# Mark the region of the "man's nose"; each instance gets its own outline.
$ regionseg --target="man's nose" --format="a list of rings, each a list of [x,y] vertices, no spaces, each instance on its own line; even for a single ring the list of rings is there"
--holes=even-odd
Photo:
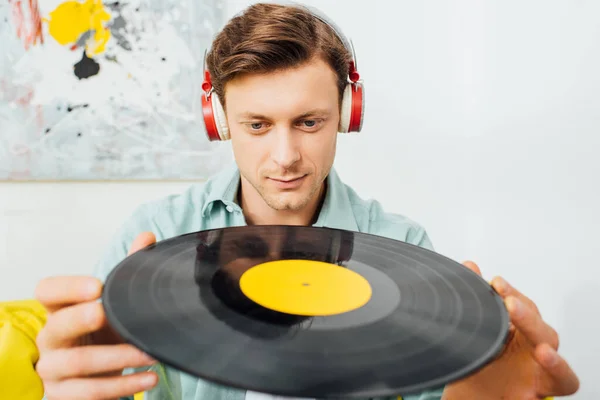
[[[296,162],[300,160],[300,153],[297,141],[292,130],[287,128],[280,128],[275,133],[273,148],[271,154],[272,160],[279,166],[284,169],[288,169],[293,166]]]

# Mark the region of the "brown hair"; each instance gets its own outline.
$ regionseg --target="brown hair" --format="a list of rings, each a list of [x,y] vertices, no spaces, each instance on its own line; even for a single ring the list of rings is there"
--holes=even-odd
[[[308,11],[300,7],[260,3],[251,6],[243,13],[231,19],[215,39],[207,56],[206,63],[211,76],[212,85],[222,104],[225,108],[224,88],[227,82],[243,74],[252,73],[266,73],[300,66],[318,56],[322,58],[336,72],[340,103],[348,80],[349,66],[352,56],[332,28]]]

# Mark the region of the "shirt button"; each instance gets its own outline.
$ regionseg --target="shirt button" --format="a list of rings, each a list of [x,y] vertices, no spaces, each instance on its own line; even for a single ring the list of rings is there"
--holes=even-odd
[[[230,206],[227,206],[226,209],[228,212],[232,212],[233,210],[234,209]]]

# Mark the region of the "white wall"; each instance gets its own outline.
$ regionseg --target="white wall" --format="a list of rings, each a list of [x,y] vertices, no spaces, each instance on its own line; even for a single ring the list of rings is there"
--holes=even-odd
[[[388,209],[410,216],[428,229],[438,251],[458,260],[476,260],[487,278],[500,273],[537,302],[544,316],[561,334],[561,351],[572,364],[582,380],[582,390],[572,398],[586,400],[600,396],[596,359],[599,355],[600,265],[597,256],[600,220],[600,74],[600,2],[594,0],[562,1],[508,1],[412,2],[365,2],[357,1],[311,0],[343,27],[356,46],[359,69],[366,82],[367,108],[364,134],[342,137],[336,166],[344,178],[365,196],[380,199]],[[0,184],[0,277],[0,300],[31,296],[36,280],[45,275],[64,273],[87,273],[112,232],[137,203],[185,188],[186,183]],[[232,14],[250,1],[230,1]]]

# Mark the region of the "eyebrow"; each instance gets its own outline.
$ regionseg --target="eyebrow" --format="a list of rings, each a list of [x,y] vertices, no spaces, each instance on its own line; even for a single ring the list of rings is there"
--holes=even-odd
[[[312,109],[294,118],[299,119],[306,118],[312,116],[325,116],[329,114],[329,111],[326,109]],[[240,118],[253,119],[269,119],[269,117],[258,113],[250,112],[245,112],[240,114]]]

